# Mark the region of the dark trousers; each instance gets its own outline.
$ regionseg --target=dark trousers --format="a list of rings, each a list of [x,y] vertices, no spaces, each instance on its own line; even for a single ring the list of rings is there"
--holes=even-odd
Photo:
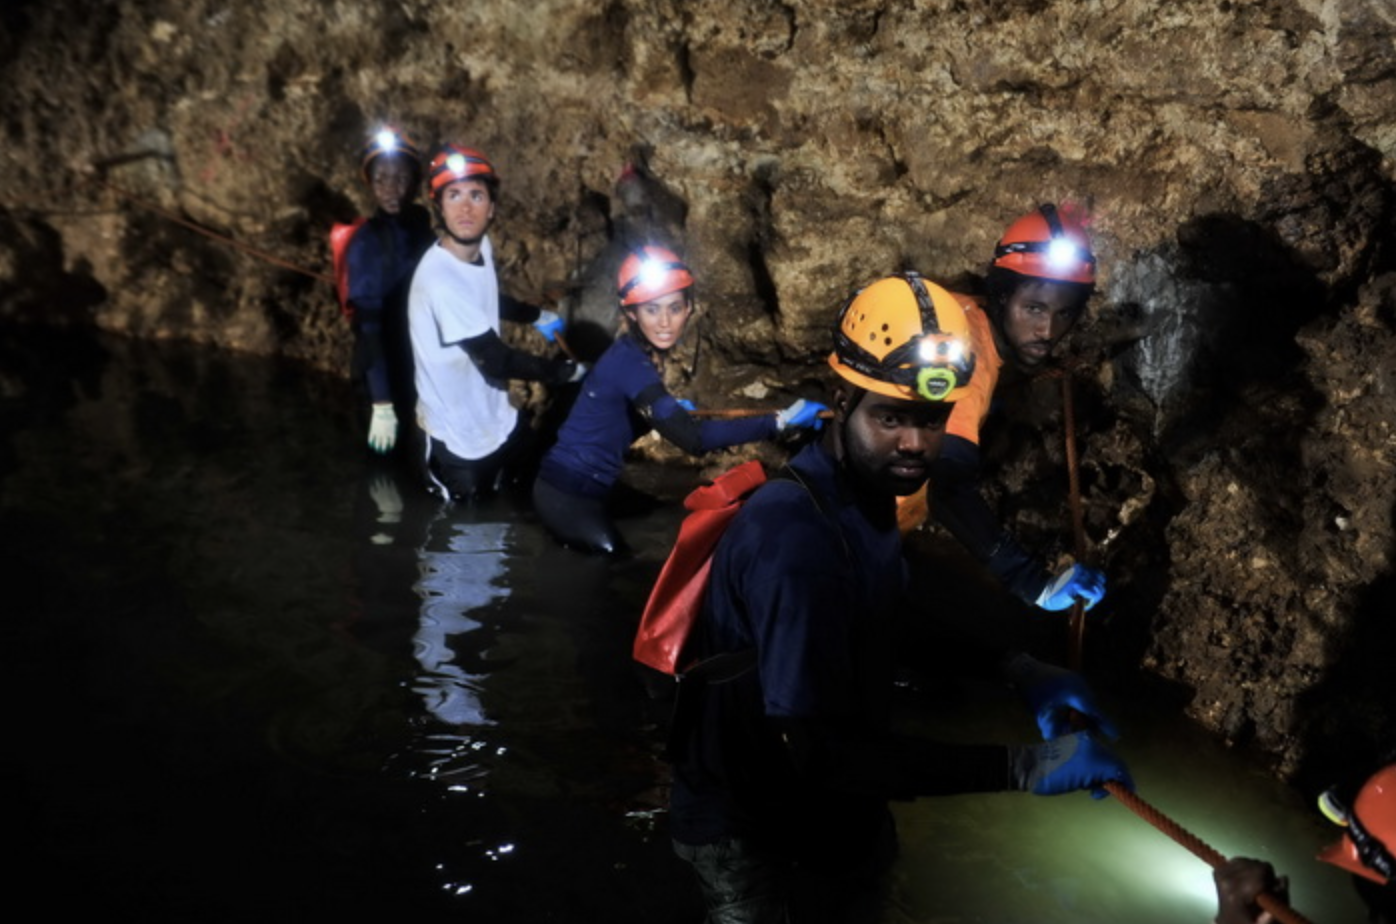
[[[616,554],[624,549],[624,543],[609,516],[605,497],[590,497],[562,490],[540,476],[534,481],[533,498],[535,512],[554,536],[566,546],[583,551]]]
[[[444,490],[452,500],[468,501],[484,497],[499,491],[506,479],[512,477],[527,466],[533,441],[531,428],[525,415],[521,413],[514,429],[501,447],[487,456],[473,460],[464,459],[454,454],[441,442],[433,437],[427,436],[426,464],[428,472],[428,484],[438,490]]]

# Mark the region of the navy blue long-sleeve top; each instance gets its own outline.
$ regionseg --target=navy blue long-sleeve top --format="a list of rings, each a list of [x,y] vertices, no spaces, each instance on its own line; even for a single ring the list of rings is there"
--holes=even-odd
[[[597,362],[583,382],[580,395],[540,466],[540,477],[561,490],[596,498],[607,494],[622,474],[625,450],[638,438],[652,428],[687,452],[697,453],[774,437],[778,431],[775,414],[725,421],[697,421],[669,394],[650,355],[632,335],[619,337]]]
[[[375,402],[392,400],[392,377],[388,369],[391,353],[382,343],[386,325],[405,325],[406,296],[412,275],[422,255],[435,240],[428,212],[419,205],[410,202],[396,216],[379,209],[351,238],[345,257],[348,270],[348,301],[353,306],[356,337],[369,339],[371,345],[363,352],[364,374],[370,398]]]

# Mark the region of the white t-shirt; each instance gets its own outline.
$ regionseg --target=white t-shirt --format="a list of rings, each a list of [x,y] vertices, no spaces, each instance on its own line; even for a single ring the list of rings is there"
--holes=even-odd
[[[517,422],[517,411],[510,403],[506,382],[487,379],[462,347],[461,342],[500,329],[498,284],[489,237],[483,238],[479,264],[464,263],[439,243],[429,248],[415,270],[409,293],[409,325],[415,365],[415,383],[418,394],[417,415],[419,426],[460,458],[474,460],[490,455],[503,445]]]

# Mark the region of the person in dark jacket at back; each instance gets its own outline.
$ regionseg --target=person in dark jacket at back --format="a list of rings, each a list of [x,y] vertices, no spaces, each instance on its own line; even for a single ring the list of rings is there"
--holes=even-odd
[[[371,407],[367,443],[374,452],[386,455],[397,443],[400,419],[411,421],[415,406],[411,344],[407,330],[407,290],[418,260],[435,239],[428,211],[414,200],[421,178],[421,153],[408,137],[392,128],[383,128],[372,136],[362,154],[362,172],[377,204],[377,210],[354,234],[347,248],[348,294],[355,342],[352,366],[354,377],[361,381]]]

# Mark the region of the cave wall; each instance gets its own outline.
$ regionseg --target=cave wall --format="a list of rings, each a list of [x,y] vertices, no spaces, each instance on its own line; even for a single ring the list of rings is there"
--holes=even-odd
[[[1193,716],[1235,740],[1256,743],[1292,774],[1324,743],[1354,738],[1369,751],[1393,737],[1392,693],[1349,667],[1391,634],[1365,635],[1392,603],[1393,402],[1392,185],[1396,164],[1396,12],[1388,0],[925,0],[761,0],[484,3],[151,0],[98,4],[9,4],[0,41],[5,169],[0,175],[0,318],[183,339],[343,368],[349,341],[324,275],[328,226],[368,206],[355,155],[371,127],[388,120],[427,142],[451,138],[487,151],[505,180],[495,240],[504,286],[523,299],[562,292],[564,309],[584,314],[626,239],[651,233],[673,239],[698,271],[703,318],[695,396],[711,406],[776,397],[817,381],[831,313],[848,290],[900,266],[972,287],[1004,224],[1039,201],[1071,201],[1087,213],[1104,274],[1090,319],[1075,335],[1088,529],[1097,543],[1117,533],[1103,557],[1117,588],[1100,622],[1099,653],[1182,685]],[[1061,480],[1060,405],[1048,396],[1029,404],[1028,433],[995,484],[1006,499]],[[1012,520],[1028,534],[1062,534],[1061,491],[1013,505]],[[176,224],[169,215],[236,239],[306,271],[269,264]],[[627,160],[644,164],[652,190],[643,200],[617,192],[615,178]],[[1355,695],[1367,705],[1358,711],[1333,705]]]

